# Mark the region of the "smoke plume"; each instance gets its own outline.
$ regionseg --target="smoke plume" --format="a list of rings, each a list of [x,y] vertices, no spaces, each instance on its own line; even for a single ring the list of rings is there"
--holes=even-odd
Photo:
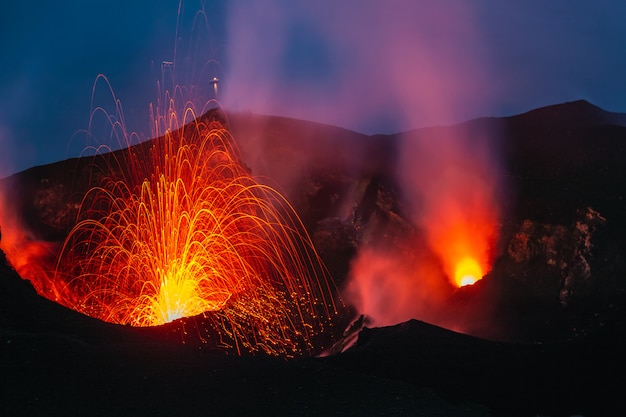
[[[266,0],[249,7],[232,7],[229,14],[228,82],[221,100],[227,109],[244,110],[322,121],[367,133],[410,131],[401,136],[398,155],[396,178],[408,206],[407,216],[416,229],[394,245],[365,243],[354,260],[346,293],[348,300],[379,325],[391,324],[414,317],[437,322],[445,302],[457,285],[454,281],[456,265],[466,257],[476,261],[482,273],[488,272],[494,243],[497,237],[499,169],[490,137],[478,137],[470,132],[431,129],[410,132],[412,128],[448,124],[469,119],[490,101],[489,72],[484,59],[483,42],[472,8],[467,2],[397,1],[389,3],[316,1],[304,7],[280,0]]]

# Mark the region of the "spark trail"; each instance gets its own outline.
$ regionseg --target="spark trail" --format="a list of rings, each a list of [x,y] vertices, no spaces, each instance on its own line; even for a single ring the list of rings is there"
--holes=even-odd
[[[40,294],[87,315],[109,322],[137,326],[153,326],[204,313],[222,335],[240,348],[286,356],[312,350],[312,338],[324,329],[336,312],[329,278],[304,228],[290,204],[275,190],[256,181],[243,165],[235,142],[219,116],[199,118],[188,108],[180,120],[175,111],[155,119],[157,139],[110,154],[105,176],[83,197],[76,224],[61,247],[54,273],[28,276]]]

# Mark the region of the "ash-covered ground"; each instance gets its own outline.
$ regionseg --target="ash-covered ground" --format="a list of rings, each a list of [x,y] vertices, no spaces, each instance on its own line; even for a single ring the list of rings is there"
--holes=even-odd
[[[261,356],[238,356],[228,349],[218,349],[198,331],[203,321],[195,317],[155,328],[134,328],[109,324],[80,315],[37,295],[28,282],[21,279],[2,256],[0,285],[1,415],[284,415],[615,415],[623,412],[624,362],[626,211],[626,115],[608,113],[582,101],[538,109],[518,116],[480,119],[449,127],[422,129],[402,134],[416,137],[454,135],[457,131],[478,136],[496,135],[502,174],[500,237],[492,270],[479,283],[444,294],[408,322],[380,328],[365,319],[355,344],[342,349],[342,329],[359,315],[346,298],[342,318],[323,343],[336,346],[332,354],[317,358],[284,359]],[[341,292],[349,283],[354,259],[362,245],[381,242],[393,248],[408,232],[419,236],[395,173],[400,135],[366,136],[334,127],[276,117],[236,114],[225,117],[250,171],[282,190],[300,215]],[[67,234],[87,183],[80,178],[95,160],[76,159],[34,168],[1,180],[11,217],[19,219],[29,229],[29,239],[56,243]],[[415,250],[398,243],[397,252]]]

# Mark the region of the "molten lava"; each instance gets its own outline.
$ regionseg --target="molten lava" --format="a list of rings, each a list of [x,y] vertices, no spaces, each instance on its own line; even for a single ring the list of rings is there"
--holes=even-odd
[[[241,162],[235,142],[220,120],[199,120],[193,115],[191,123],[178,127],[175,113],[171,113],[165,133],[151,142],[108,154],[109,166],[102,168],[102,180],[84,196],[76,224],[63,244],[52,274],[35,273],[27,275],[39,293],[77,311],[109,322],[139,326],[159,325],[183,317],[205,314],[218,330],[238,347],[278,354],[291,354],[312,349],[311,338],[321,330],[336,311],[328,276],[304,228],[289,203],[274,189],[256,182]]]
[[[472,285],[476,282],[481,279],[483,274],[482,269],[478,262],[474,259],[470,257],[466,257],[459,261],[456,267],[454,277],[455,283],[460,287],[468,285]]]

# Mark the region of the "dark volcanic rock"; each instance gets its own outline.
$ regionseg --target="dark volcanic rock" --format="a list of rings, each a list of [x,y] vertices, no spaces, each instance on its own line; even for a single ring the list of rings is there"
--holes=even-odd
[[[592,279],[592,273],[588,258],[592,255],[592,236],[598,226],[604,225],[606,221],[599,213],[589,207],[574,224],[569,226],[540,224],[527,220],[523,222],[519,230],[514,234],[509,243],[507,254],[517,263],[544,262],[560,272],[559,289],[559,298],[562,304],[566,305],[577,291],[577,287],[584,291],[582,287]],[[538,293],[544,292],[539,289]]]
[[[369,374],[410,382],[418,386],[428,386],[447,399],[455,402],[472,401],[488,405],[495,415],[511,416],[522,415],[610,415],[625,406],[619,386],[624,383],[624,373],[617,373],[615,369],[624,369],[625,361],[622,352],[624,345],[624,339],[611,340],[581,341],[574,343],[526,344],[495,343],[461,334],[413,320],[396,326],[363,330],[355,347],[340,355],[328,358],[334,365]],[[614,376],[621,382],[612,382]]]
[[[467,331],[483,340],[413,321],[393,327],[362,330],[355,348],[324,359],[307,358],[287,361],[264,357],[234,357],[233,351],[209,349],[199,331],[202,321],[183,321],[152,330],[110,325],[81,315],[42,298],[0,258],[0,373],[4,385],[0,393],[0,415],[66,415],[70,414],[137,415],[257,414],[286,415],[573,415],[609,415],[623,412],[625,303],[626,291],[626,164],[626,116],[608,113],[583,101],[542,108],[514,117],[480,119],[438,130],[473,132],[478,135],[497,135],[506,183],[499,254],[491,272],[477,284],[454,291],[446,306],[450,316],[467,319]],[[284,191],[300,215],[340,288],[345,283],[354,257],[361,245],[382,242],[391,247],[404,234],[420,235],[410,220],[394,172],[399,135],[367,136],[337,128],[290,119],[239,114],[227,118],[251,173]],[[58,243],[67,234],[91,179],[104,175],[98,157],[75,159],[33,168],[0,181],[9,196],[9,210],[29,228],[29,238]],[[181,345],[184,331],[193,337]]]

